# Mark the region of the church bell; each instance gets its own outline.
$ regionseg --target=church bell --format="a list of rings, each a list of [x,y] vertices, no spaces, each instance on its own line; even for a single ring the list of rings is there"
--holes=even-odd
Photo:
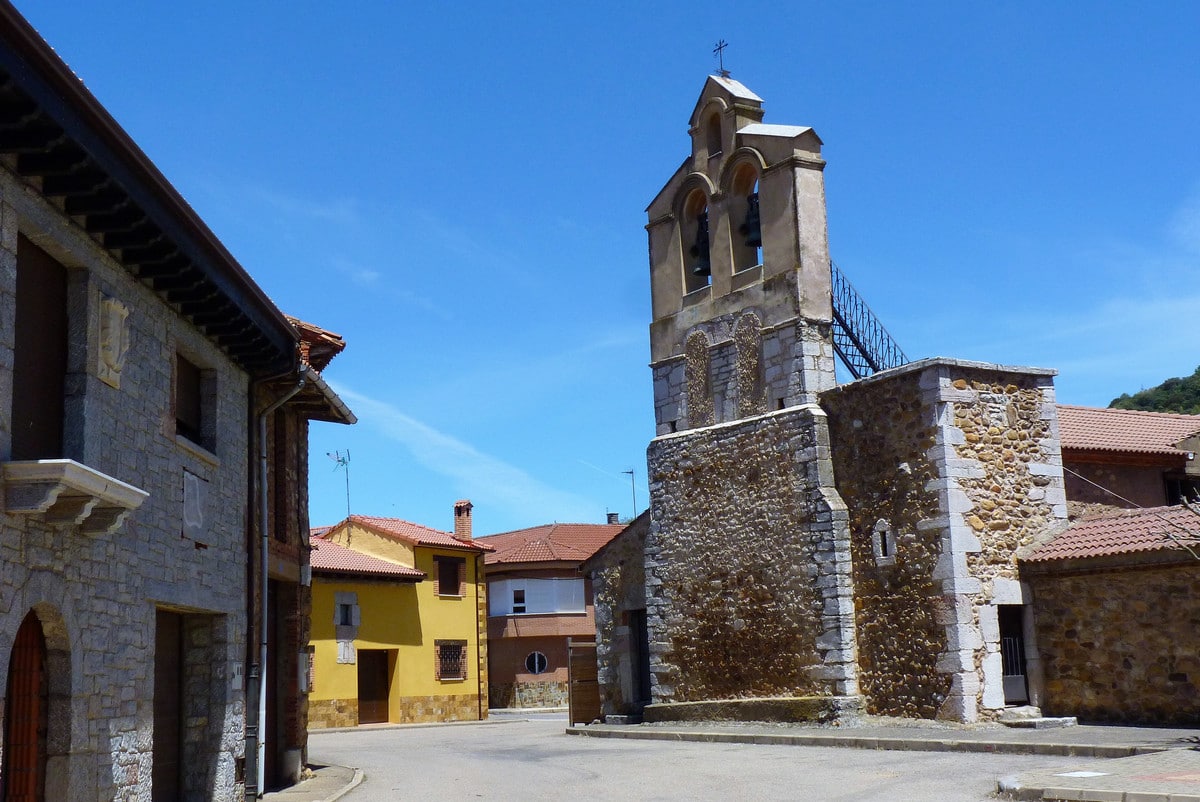
[[[759,207],[759,197],[757,192],[747,196],[748,207],[746,217],[738,229],[745,237],[745,246],[759,248],[762,244]]]
[[[708,217],[707,211],[697,218],[697,233],[694,243],[688,251],[693,258],[691,274],[698,276],[711,276],[711,268],[708,229]]]

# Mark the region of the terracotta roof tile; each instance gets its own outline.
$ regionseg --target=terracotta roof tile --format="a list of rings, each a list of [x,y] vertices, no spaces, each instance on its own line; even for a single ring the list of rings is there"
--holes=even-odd
[[[496,550],[485,557],[485,565],[537,562],[581,562],[589,558],[625,528],[624,524],[582,524],[556,523],[491,535],[481,538]]]
[[[1177,454],[1181,451],[1175,447],[1176,443],[1200,431],[1200,415],[1192,415],[1058,405],[1061,445],[1068,450],[1105,451],[1150,454]]]
[[[369,527],[380,533],[397,537],[404,540],[426,546],[444,547],[477,551],[490,551],[492,547],[475,540],[460,540],[451,533],[442,531],[400,519],[358,515],[351,515],[349,521]]]
[[[1033,551],[1024,561],[1039,562],[1165,550],[1176,548],[1169,537],[1174,536],[1200,545],[1200,515],[1182,506],[1172,506],[1118,511],[1075,522],[1053,540]]]
[[[370,575],[395,578],[407,581],[419,581],[426,578],[426,574],[419,570],[371,556],[317,537],[310,537],[310,543],[313,548],[310,559],[312,568],[318,570]]]

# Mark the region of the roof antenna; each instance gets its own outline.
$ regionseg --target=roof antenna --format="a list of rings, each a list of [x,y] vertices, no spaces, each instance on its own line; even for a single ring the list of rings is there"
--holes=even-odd
[[[344,457],[341,451],[327,452],[327,456],[335,462],[334,472],[340,468],[344,468],[346,473],[346,493],[347,521],[350,517],[350,473],[349,469],[350,461],[350,453],[347,448]]]
[[[718,64],[719,68],[717,73],[720,77],[727,78],[731,76],[730,72],[724,68],[723,59],[723,51],[729,44],[721,38],[716,44],[712,52],[718,59]]]
[[[631,489],[633,501],[633,510],[632,512],[633,518],[637,518],[636,486],[634,469],[631,469],[621,472],[630,476],[631,484]]]

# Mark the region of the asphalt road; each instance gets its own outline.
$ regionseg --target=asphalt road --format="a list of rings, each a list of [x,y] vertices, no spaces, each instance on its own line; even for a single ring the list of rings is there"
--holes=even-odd
[[[366,782],[342,798],[344,802],[376,802],[413,799],[468,800],[766,800],[975,802],[992,799],[997,776],[1071,763],[1073,769],[1088,761],[1074,758],[956,753],[870,751],[839,748],[690,743],[588,738],[564,735],[565,717],[524,721],[505,717],[494,722],[415,728],[367,729],[310,735],[310,761],[363,768]]]

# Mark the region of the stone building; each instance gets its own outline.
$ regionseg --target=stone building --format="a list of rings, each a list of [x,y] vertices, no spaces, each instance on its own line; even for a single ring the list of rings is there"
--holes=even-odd
[[[763,124],[762,100],[728,76],[709,76],[690,119],[691,153],[648,207],[652,305],[650,340],[657,435],[648,448],[649,520],[630,527],[584,565],[595,587],[598,671],[604,715],[668,718],[831,718],[847,710],[968,722],[999,717],[1005,707],[1034,705],[1059,714],[1155,723],[1196,722],[1200,684],[1192,634],[1200,563],[1184,546],[1200,551],[1200,509],[1172,506],[1197,495],[1200,417],[1057,406],[1051,370],[932,358],[886,368],[838,386],[832,362],[857,335],[833,282],[827,242],[820,138],[810,128]]]
[[[548,707],[567,706],[568,640],[592,641],[596,635],[592,582],[580,572],[580,565],[624,529],[610,512],[611,524],[555,523],[481,537],[478,541],[494,549],[484,557],[488,594],[488,616],[489,706],[495,708]]]
[[[260,383],[255,399],[256,423],[253,435],[258,475],[267,477],[256,488],[258,502],[248,545],[252,581],[249,590],[247,657],[250,678],[247,716],[249,792],[288,786],[298,781],[307,757],[310,646],[311,586],[308,505],[308,432],[310,420],[350,425],[357,419],[323,379],[322,372],[346,345],[339,335],[293,317],[287,318],[299,334],[299,363],[296,370]],[[267,599],[265,620],[261,599]]]
[[[651,506],[640,566],[593,560],[598,607],[623,594],[623,577],[643,573],[651,718],[728,715],[829,717],[848,709],[973,721],[1019,701],[1037,701],[1040,684],[1028,590],[1018,579],[1015,554],[1066,526],[1066,511],[1051,371],[938,358],[923,360],[837,387],[834,372],[834,322],[820,139],[811,128],[764,124],[761,99],[729,77],[709,76],[690,119],[691,154],[648,207],[653,319],[650,334],[657,436],[648,448]],[[636,662],[613,648],[599,648],[601,684],[619,682]],[[603,693],[629,706],[629,689]],[[597,609],[604,627],[621,615]]]
[[[1052,541],[1022,555],[1019,568],[1035,599],[1036,638],[1044,674],[1044,712],[1097,720],[1164,725],[1200,723],[1200,658],[1195,647],[1195,625],[1200,619],[1200,509],[1181,502],[1197,502],[1196,446],[1200,430],[1200,416],[1059,406],[1064,471],[1072,525]]]
[[[303,430],[308,418],[353,420],[300,356],[300,335],[115,121],[10,4],[0,2],[0,459],[4,488],[0,525],[0,676],[4,690],[1,780],[10,798],[55,800],[240,799],[247,784],[261,789],[253,763],[247,766],[247,684],[262,655],[249,628],[262,618],[251,588],[258,578],[303,577],[306,549],[258,573],[259,532],[307,527],[298,489],[305,485]],[[260,728],[268,760],[303,748],[303,699],[279,696],[266,715],[288,738]],[[275,621],[294,620],[304,603],[293,599],[274,609]],[[294,662],[302,631],[279,651]]]

